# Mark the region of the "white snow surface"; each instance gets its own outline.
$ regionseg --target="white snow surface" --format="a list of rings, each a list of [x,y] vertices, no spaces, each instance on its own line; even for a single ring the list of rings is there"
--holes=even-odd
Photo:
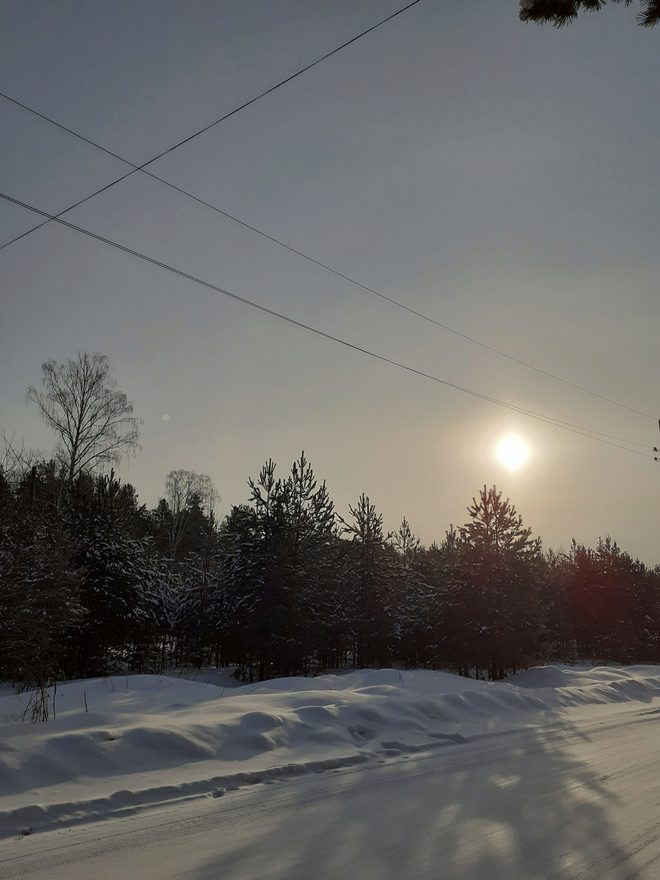
[[[314,678],[287,678],[233,688],[224,669],[196,674],[197,680],[165,675],[114,676],[59,685],[55,696],[56,717],[37,725],[18,720],[29,695],[0,694],[0,839],[0,876],[47,876],[49,863],[38,858],[38,840],[55,835],[138,820],[143,823],[164,811],[185,818],[190,810],[222,803],[226,822],[238,821],[230,805],[255,801],[252,833],[264,833],[258,816],[278,788],[264,789],[263,785],[289,782],[301,797],[288,799],[288,820],[304,834],[306,796],[314,810],[328,809],[332,797],[347,797],[339,779],[351,779],[350,798],[358,797],[356,780],[376,780],[371,768],[390,782],[375,795],[376,825],[389,815],[383,798],[403,798],[401,809],[413,825],[454,815],[465,799],[488,797],[488,808],[474,827],[476,846],[489,828],[505,851],[515,846],[504,817],[497,814],[521,785],[525,768],[540,785],[521,792],[519,798],[545,797],[567,775],[587,790],[577,821],[584,823],[606,783],[606,772],[586,786],[587,771],[575,769],[594,760],[588,742],[621,726],[615,749],[623,748],[625,731],[647,731],[646,748],[646,777],[658,779],[660,743],[649,723],[660,719],[660,710],[647,706],[660,696],[660,666],[578,668],[550,666],[523,671],[506,682],[487,683],[436,671],[369,670]],[[577,868],[587,846],[570,840],[571,869],[543,864],[536,875],[532,856],[520,876],[503,857],[501,876],[486,859],[470,871],[459,861],[438,865],[428,862],[429,876],[466,877],[660,877],[660,843],[656,875]],[[229,877],[284,877],[327,876],[301,862],[298,873],[261,866],[241,874],[241,863],[231,863],[216,835],[212,863],[230,871]],[[140,877],[216,877],[223,873],[189,873],[189,866],[170,853],[170,862],[152,874],[140,870]],[[3,874],[3,864],[18,864],[29,853],[37,853],[23,873]],[[437,778],[447,782],[429,803],[423,792]],[[565,755],[564,741],[573,740],[585,754],[579,759]],[[655,821],[655,840],[660,840],[660,806],[655,813],[646,806],[645,819]],[[392,877],[384,867],[371,873],[366,862],[361,868],[365,877]],[[107,863],[83,876],[115,877]],[[552,810],[568,809],[570,797],[564,792]],[[3,849],[20,845],[23,850],[3,861]],[[426,811],[415,818],[415,790]],[[411,767],[421,767],[409,792]],[[243,839],[251,820],[234,831]],[[327,877],[352,876],[348,867]],[[317,774],[335,783],[315,782]],[[73,868],[61,874],[78,877]],[[442,802],[451,793],[453,806]]]
[[[365,670],[348,674],[278,679],[228,690],[211,683],[215,675],[198,676],[208,683],[166,676],[136,675],[83,680],[58,686],[54,695],[56,717],[39,725],[19,721],[29,694],[0,697],[0,835],[70,823],[137,806],[259,782],[267,775],[272,778],[320,770],[455,744],[537,723],[562,708],[611,704],[660,696],[660,667],[574,669],[549,666],[522,672],[508,682],[488,683],[437,671]]]

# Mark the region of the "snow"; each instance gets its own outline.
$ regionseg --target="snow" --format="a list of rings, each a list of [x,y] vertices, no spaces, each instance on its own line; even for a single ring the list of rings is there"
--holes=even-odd
[[[386,834],[394,834],[394,817],[387,798],[399,803],[401,825],[449,827],[462,812],[473,821],[472,829],[454,828],[455,834],[466,837],[466,852],[491,835],[506,868],[506,852],[514,859],[516,831],[501,810],[512,810],[525,825],[520,797],[534,800],[562,785],[561,799],[552,808],[574,812],[573,791],[581,790],[582,812],[571,819],[581,826],[591,821],[595,803],[602,801],[603,817],[617,805],[603,796],[613,756],[624,768],[629,761],[642,788],[657,776],[658,746],[654,723],[660,716],[650,703],[660,696],[660,666],[580,668],[548,666],[522,672],[506,682],[490,683],[432,671],[369,670],[314,678],[292,678],[234,687],[226,669],[175,676],[119,676],[74,682],[57,687],[54,719],[37,725],[17,721],[28,696],[4,693],[0,698],[0,874],[6,848],[22,847],[16,858],[33,852],[34,877],[47,867],[38,859],[39,839],[126,822],[126,817],[146,828],[156,814],[186,818],[210,834],[209,811],[219,809],[241,840],[262,835],[261,821],[276,822],[266,804],[285,812],[293,828],[314,837],[301,806],[309,796],[309,809],[326,815],[317,800],[337,799],[333,811],[358,805],[370,815],[366,793],[382,778],[384,791],[371,791],[373,821]],[[291,875],[284,858],[282,871],[259,868],[247,847],[245,857],[256,873],[240,873],[241,863],[229,860],[235,842],[215,836],[213,859],[233,876],[306,877],[303,861]],[[493,877],[478,860],[471,875],[460,861],[428,876]],[[223,872],[190,874],[182,856],[172,857],[172,875],[164,868],[150,876],[224,876]],[[500,876],[588,877],[601,875],[544,868],[538,872]],[[660,827],[660,816],[642,799],[645,821]],[[243,828],[233,812],[242,804],[250,804]],[[596,780],[586,768],[600,761],[605,769]],[[295,794],[278,807],[280,785]],[[480,816],[476,804],[487,797],[487,812]],[[543,814],[549,834],[557,821]],[[434,767],[443,784],[426,777]],[[580,847],[570,844],[571,858],[578,858]],[[107,866],[96,877],[113,876]],[[391,876],[370,872],[365,864],[365,876]]]

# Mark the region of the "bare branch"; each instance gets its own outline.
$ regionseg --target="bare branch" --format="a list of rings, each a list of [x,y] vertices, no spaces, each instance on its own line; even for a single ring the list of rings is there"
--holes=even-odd
[[[170,472],[167,476],[165,484],[166,499],[172,515],[172,520],[170,534],[170,553],[174,556],[189,527],[189,515],[192,507],[195,503],[211,517],[215,503],[219,497],[211,479],[208,475],[181,469]]]
[[[15,434],[8,436],[3,430],[0,434],[0,471],[10,483],[18,482],[25,473],[43,457],[37,451],[26,447],[23,438],[18,444]]]
[[[134,454],[139,447],[139,420],[133,417],[133,406],[124,393],[117,390],[108,358],[101,354],[79,353],[76,359],[59,364],[51,360],[42,365],[42,389],[31,386],[27,393],[27,401],[36,404],[44,421],[57,434],[61,448],[60,454],[66,465],[70,483],[81,473],[119,462],[124,456]]]

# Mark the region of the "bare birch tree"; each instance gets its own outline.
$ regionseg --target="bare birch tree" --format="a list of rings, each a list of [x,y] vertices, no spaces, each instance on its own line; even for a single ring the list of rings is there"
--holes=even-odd
[[[183,469],[168,472],[165,483],[165,490],[166,498],[172,517],[169,539],[170,543],[170,553],[174,559],[182,541],[188,532],[190,524],[190,514],[194,503],[198,504],[200,508],[207,516],[212,517],[215,503],[219,497],[211,479],[208,475]]]
[[[108,358],[101,354],[79,353],[76,359],[58,365],[53,359],[42,364],[42,384],[40,389],[32,386],[28,389],[27,400],[37,405],[45,422],[58,435],[59,441],[57,453],[66,469],[68,480],[71,484],[81,472],[92,471],[120,461],[125,456],[134,453],[138,448],[139,420],[133,417],[133,406],[124,393],[118,390]]]
[[[0,472],[10,484],[17,484],[23,476],[43,458],[38,452],[25,446],[25,440],[17,441],[14,434],[10,436],[3,430],[0,434]]]

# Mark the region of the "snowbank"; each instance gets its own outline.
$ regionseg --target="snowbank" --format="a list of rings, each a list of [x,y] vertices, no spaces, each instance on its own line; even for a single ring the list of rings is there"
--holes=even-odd
[[[167,676],[112,677],[74,682],[58,687],[54,696],[56,717],[44,725],[19,722],[28,695],[0,695],[0,836],[78,822],[179,798],[222,795],[226,790],[303,773],[324,771],[375,760],[387,760],[430,748],[456,748],[474,739],[529,725],[555,721],[562,712],[584,706],[605,706],[632,700],[648,702],[660,695],[660,667],[574,669],[552,666],[528,670],[503,683],[486,683],[435,671],[370,670],[315,678],[289,678],[227,689],[225,675],[199,675],[197,681]]]

